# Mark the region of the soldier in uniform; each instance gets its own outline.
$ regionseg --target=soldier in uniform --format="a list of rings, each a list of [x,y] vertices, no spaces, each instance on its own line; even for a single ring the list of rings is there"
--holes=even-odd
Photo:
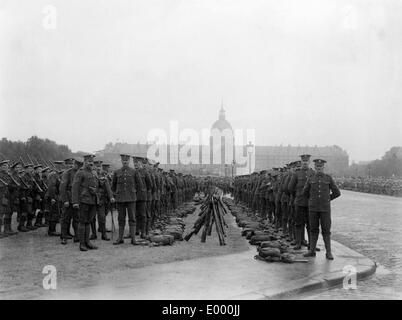
[[[331,217],[330,202],[340,196],[340,192],[332,177],[329,175],[324,173],[324,165],[327,161],[320,159],[314,159],[315,167],[315,173],[308,178],[303,189],[303,194],[308,200],[310,231],[310,249],[308,253],[304,254],[305,257],[316,257],[316,244],[318,240],[320,223],[321,225],[321,230],[326,250],[326,257],[329,261],[334,259],[331,250],[330,236],[331,222]]]
[[[136,228],[136,234],[145,239],[147,235],[147,224],[149,212],[147,208],[151,199],[152,183],[148,170],[144,167],[147,160],[141,157],[133,157],[134,165],[136,170],[139,174],[140,180],[137,191],[136,214],[137,225]]]
[[[97,201],[97,214],[96,214],[98,222],[99,230],[101,234],[101,239],[106,241],[110,240],[106,233],[106,215],[107,207],[109,206],[110,200],[113,196],[107,175],[103,174],[101,166],[97,165],[96,177],[98,182]],[[92,233],[91,240],[97,239],[96,230],[96,224],[95,217],[91,224]]]
[[[79,219],[78,234],[80,245],[79,247],[80,251],[86,251],[98,248],[90,242],[90,225],[96,214],[98,183],[97,179],[93,172],[93,162],[94,155],[84,155],[84,164],[82,168],[78,170],[74,177],[72,187],[72,200],[74,209],[79,209]]]
[[[108,182],[111,187],[112,181],[112,174],[110,173],[110,169],[111,165],[107,163],[102,163],[102,169],[101,174]],[[113,209],[113,203],[112,205],[109,198],[105,207],[105,221],[110,210],[111,213]],[[105,227],[106,232],[111,232],[111,230],[107,229],[106,224]],[[100,228],[98,228],[98,232],[101,232]]]
[[[111,188],[116,198],[116,203],[118,214],[118,225],[119,223],[118,239],[112,244],[117,245],[124,244],[124,232],[126,221],[126,216],[128,216],[129,232],[130,232],[131,242],[134,246],[136,243],[135,235],[136,225],[136,207],[138,191],[141,186],[140,178],[137,171],[129,166],[130,160],[130,155],[124,154],[120,154],[122,167],[113,172]]]
[[[308,214],[308,200],[303,194],[303,189],[307,180],[315,172],[309,167],[310,163],[310,159],[311,155],[307,154],[304,154],[300,156],[301,158],[301,168],[295,172],[289,184],[288,189],[295,199],[295,218],[296,240],[296,246],[293,248],[296,250],[300,250],[303,243],[304,234],[306,227],[310,244],[310,231]]]
[[[43,198],[43,204],[44,216],[43,214],[44,220],[44,226],[47,227],[49,226],[49,207],[46,200],[46,195],[48,187],[48,177],[50,170],[50,168],[48,167],[44,167],[42,170],[42,179],[43,183],[45,186],[45,190]]]
[[[48,236],[60,236],[60,233],[56,232],[56,226],[59,221],[60,217],[60,202],[59,204],[60,198],[59,191],[60,183],[61,167],[64,161],[54,161],[55,169],[49,173],[48,178],[48,188],[46,192],[45,197],[49,211],[49,219]]]
[[[67,240],[72,238],[69,234],[70,225],[72,219],[72,223],[74,232],[74,242],[79,242],[78,234],[79,216],[78,209],[73,209],[72,196],[72,185],[74,180],[74,176],[82,165],[82,162],[78,160],[75,160],[73,166],[65,171],[64,172],[61,177],[60,190],[60,196],[62,204],[62,211],[60,223],[61,225],[61,242],[63,245],[67,244]]]
[[[170,201],[171,205],[170,208],[174,210],[177,208],[178,204],[178,197],[177,182],[177,178],[173,169],[171,169],[169,174],[170,196],[171,194]]]
[[[47,186],[46,185],[43,180],[42,175],[43,166],[39,164],[35,166],[34,167],[33,179],[35,180],[36,189],[36,193],[34,197],[33,206],[33,212],[37,213],[34,226],[38,228],[43,227],[45,227],[45,224],[43,224],[44,208],[44,198]]]
[[[10,195],[9,190],[9,185],[10,179],[8,175],[9,165],[9,160],[4,159],[0,161],[0,238],[8,236],[7,232],[6,222],[9,217],[11,217]],[[2,227],[4,224],[4,232],[3,234]]]
[[[10,198],[11,214],[9,218],[4,220],[5,229],[9,230],[11,234],[19,233],[11,229],[12,214],[15,212],[17,213],[17,222],[21,214],[20,200],[21,194],[21,183],[22,185],[21,179],[18,174],[22,169],[21,163],[17,161],[12,163],[10,167],[10,172],[9,176],[12,181],[11,185],[9,185]]]

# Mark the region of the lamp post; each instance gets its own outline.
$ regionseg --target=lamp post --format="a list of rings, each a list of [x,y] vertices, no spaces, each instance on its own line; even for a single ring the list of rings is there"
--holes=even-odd
[[[249,143],[247,145],[248,160],[249,168],[249,174],[251,174],[251,155],[253,150],[252,149],[254,146],[251,142],[250,140]]]
[[[232,181],[234,177],[234,168],[236,164],[235,160],[233,160],[232,163]]]

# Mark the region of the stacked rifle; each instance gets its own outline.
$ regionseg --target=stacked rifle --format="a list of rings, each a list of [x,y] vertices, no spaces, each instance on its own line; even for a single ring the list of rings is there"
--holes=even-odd
[[[192,229],[184,238],[187,242],[194,234],[198,234],[203,227],[203,230],[201,236],[201,242],[206,242],[206,237],[211,235],[214,224],[215,228],[218,235],[220,245],[225,245],[225,239],[226,235],[225,228],[228,227],[223,216],[227,213],[224,205],[222,201],[223,191],[217,188],[206,197],[201,206],[201,210],[199,214],[199,217],[194,224]]]

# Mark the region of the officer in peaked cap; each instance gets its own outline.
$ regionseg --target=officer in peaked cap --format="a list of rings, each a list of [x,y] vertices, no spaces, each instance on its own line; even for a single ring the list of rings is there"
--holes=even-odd
[[[136,227],[135,234],[139,235],[141,231],[141,237],[145,239],[146,233],[146,207],[148,196],[148,185],[150,184],[148,175],[146,174],[146,170],[144,167],[144,158],[135,156],[133,158],[135,169],[138,178],[136,194],[137,192],[136,211],[135,209],[136,218]],[[132,236],[130,232],[131,238]]]
[[[84,166],[78,170],[74,177],[72,187],[72,198],[73,208],[79,210],[79,220],[78,233],[80,245],[79,247],[81,251],[93,250],[98,248],[90,242],[90,225],[96,214],[98,183],[98,182],[93,172],[93,163],[94,155],[84,155]]]
[[[68,169],[64,171],[61,177],[60,188],[60,198],[62,205],[60,224],[61,226],[61,244],[66,245],[68,240],[73,238],[70,233],[70,226],[72,222],[74,233],[74,242],[79,242],[79,210],[74,208],[73,209],[72,194],[72,188],[73,182],[75,175],[82,166],[83,162],[77,159],[66,159],[68,160],[67,164],[70,166],[70,162],[72,164]]]
[[[303,194],[303,188],[307,180],[314,172],[311,168],[309,168],[311,155],[304,154],[300,155],[301,161],[300,163],[301,165],[300,169],[296,171],[288,185],[289,192],[293,195],[294,199],[295,207],[294,223],[295,229],[295,238],[296,246],[293,248],[296,250],[300,250],[302,245],[308,245],[304,239],[305,229],[307,229],[308,238],[310,243],[309,213],[308,212],[308,200]]]
[[[72,168],[74,164],[74,158],[68,158],[64,160],[64,164],[66,168],[66,170]]]
[[[111,188],[116,197],[116,200],[118,215],[119,232],[118,239],[112,244],[117,245],[124,244],[124,232],[126,221],[126,216],[128,216],[129,231],[132,245],[136,244],[135,239],[136,215],[136,204],[139,186],[138,177],[138,172],[130,166],[129,167],[131,156],[127,154],[120,154],[122,167],[114,171],[112,178]]]
[[[308,257],[315,257],[316,253],[315,249],[319,234],[319,226],[321,223],[321,229],[326,251],[326,258],[329,260],[333,260],[333,256],[331,250],[330,236],[331,222],[331,218],[330,201],[331,201],[340,196],[340,192],[332,177],[329,175],[324,173],[324,166],[326,161],[322,159],[314,159],[315,171],[307,180],[303,190],[303,194],[308,200],[310,231],[310,251],[303,256]]]

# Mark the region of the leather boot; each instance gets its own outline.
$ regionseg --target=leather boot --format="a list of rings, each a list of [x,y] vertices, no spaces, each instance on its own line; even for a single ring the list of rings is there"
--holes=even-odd
[[[37,228],[33,227],[32,222],[32,218],[28,218],[26,224],[26,229],[30,230],[34,230]]]
[[[19,220],[19,224],[17,228],[17,230],[21,232],[25,232],[30,231],[25,227],[25,223],[26,217],[22,215],[21,215]]]
[[[131,243],[132,245],[136,245],[135,232],[135,226],[129,226],[129,230],[131,237]]]
[[[48,235],[51,236],[60,236],[61,234],[57,232],[56,233],[56,228],[57,222],[53,221],[52,221],[50,222],[49,223]]]
[[[50,214],[48,210],[45,210],[44,214],[44,218],[45,222],[44,221],[44,226],[49,226],[49,214]]]
[[[37,215],[35,222],[35,226],[39,228],[46,226],[43,223],[43,211],[40,210]]]
[[[325,244],[326,254],[326,259],[330,260],[334,260],[334,258],[331,251],[331,244],[330,235],[326,235],[322,237],[324,238],[323,239]]]
[[[118,234],[119,232],[118,238],[114,243],[113,241],[113,245],[117,245],[124,244],[124,239],[123,241],[124,233],[124,226],[119,226]]]
[[[79,234],[78,236],[79,223],[75,222],[73,222],[74,235],[73,239],[74,243],[80,242],[79,241]]]
[[[102,223],[100,226],[100,231],[102,236],[101,237],[102,240],[106,241],[110,241],[110,238],[107,236],[106,231],[105,223]]]
[[[90,230],[91,228],[92,233],[89,239],[92,240],[96,240],[97,238],[96,226],[96,222],[94,218],[94,222],[93,220],[90,225]]]
[[[87,248],[91,250],[95,250],[98,249],[97,246],[93,245],[90,241],[90,237],[89,236],[91,227],[90,224],[86,224],[85,227],[85,243]]]
[[[6,233],[8,235],[14,235],[18,233],[17,231],[13,231],[11,227],[11,218],[5,218],[4,221],[4,233]]]
[[[9,236],[5,233],[5,229],[3,233],[2,230],[3,221],[4,220],[0,219],[0,238],[8,237]]]
[[[318,240],[318,234],[311,234],[310,237],[311,242],[310,245],[310,250],[302,256],[307,257],[315,257],[316,255],[316,244]]]
[[[85,225],[83,224],[79,224],[78,229],[78,236],[80,244],[79,248],[81,252],[82,251],[86,251],[88,250],[86,246],[85,239]]]
[[[301,240],[302,234],[301,236],[302,230],[300,227],[296,227],[296,246],[292,249],[297,250],[301,250],[302,246],[301,248]]]
[[[144,221],[143,222],[141,226],[141,233],[140,237],[143,239],[147,238],[146,237],[147,222],[146,220]]]

